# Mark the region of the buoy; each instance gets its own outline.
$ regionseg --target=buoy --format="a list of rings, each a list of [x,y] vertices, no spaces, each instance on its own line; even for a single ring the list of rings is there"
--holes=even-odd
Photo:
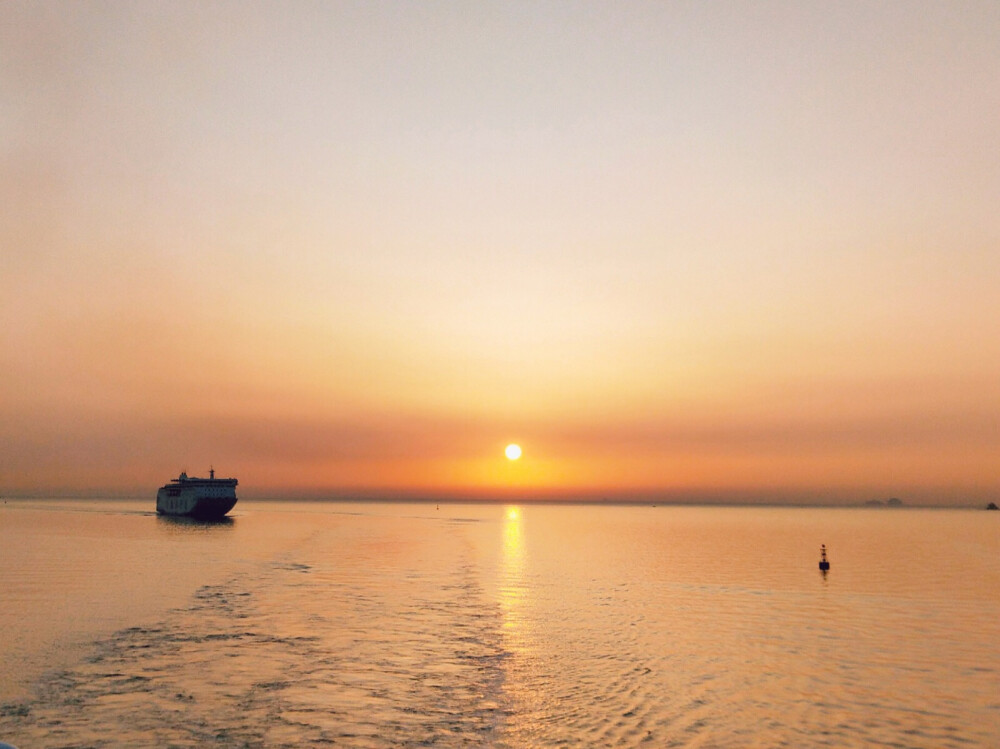
[[[821,544],[821,558],[819,562],[819,568],[821,571],[826,572],[830,569],[830,564],[827,558],[827,554],[825,544]]]

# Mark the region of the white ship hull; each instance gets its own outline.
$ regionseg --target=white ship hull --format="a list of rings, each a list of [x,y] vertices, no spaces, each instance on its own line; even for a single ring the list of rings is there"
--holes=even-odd
[[[237,502],[235,490],[238,481],[232,478],[215,479],[213,470],[209,479],[190,478],[184,473],[177,479],[159,489],[157,494],[156,511],[164,515],[189,517],[208,520],[221,518],[233,508]]]

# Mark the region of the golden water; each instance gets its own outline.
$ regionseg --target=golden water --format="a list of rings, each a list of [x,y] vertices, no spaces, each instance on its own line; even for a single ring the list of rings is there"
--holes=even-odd
[[[0,740],[27,747],[114,746],[637,746],[664,747],[886,746],[1000,746],[1000,514],[969,511],[647,507],[261,503],[242,502],[226,525],[190,524],[154,517],[143,502],[12,502],[0,509],[0,626]],[[829,547],[832,570],[825,578],[817,569],[819,544]]]

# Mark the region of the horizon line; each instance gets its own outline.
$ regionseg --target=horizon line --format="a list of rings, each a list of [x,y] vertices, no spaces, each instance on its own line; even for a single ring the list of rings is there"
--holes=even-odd
[[[665,497],[631,497],[531,496],[511,497],[491,496],[467,497],[422,495],[418,496],[396,495],[363,496],[358,494],[342,495],[275,494],[271,495],[254,493],[250,496],[241,497],[239,501],[253,503],[280,502],[376,504],[440,504],[459,505],[480,504],[503,505],[518,504],[541,505],[594,505],[696,507],[729,507],[863,509],[981,509],[992,502],[941,503],[900,500],[902,504],[888,504],[888,499],[848,500],[817,499],[813,501],[769,499],[738,499],[715,497],[688,498],[684,499]],[[0,499],[19,501],[153,501],[147,494],[89,492],[72,494],[64,493],[22,494],[0,495]]]

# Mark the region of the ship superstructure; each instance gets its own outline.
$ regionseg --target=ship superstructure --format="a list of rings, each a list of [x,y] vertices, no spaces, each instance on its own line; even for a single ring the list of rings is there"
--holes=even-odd
[[[209,478],[189,477],[186,472],[182,472],[177,479],[173,479],[157,491],[156,509],[159,514],[175,516],[184,516],[207,520],[223,518],[237,503],[235,489],[239,481],[234,478],[215,478],[215,469],[210,469]]]

